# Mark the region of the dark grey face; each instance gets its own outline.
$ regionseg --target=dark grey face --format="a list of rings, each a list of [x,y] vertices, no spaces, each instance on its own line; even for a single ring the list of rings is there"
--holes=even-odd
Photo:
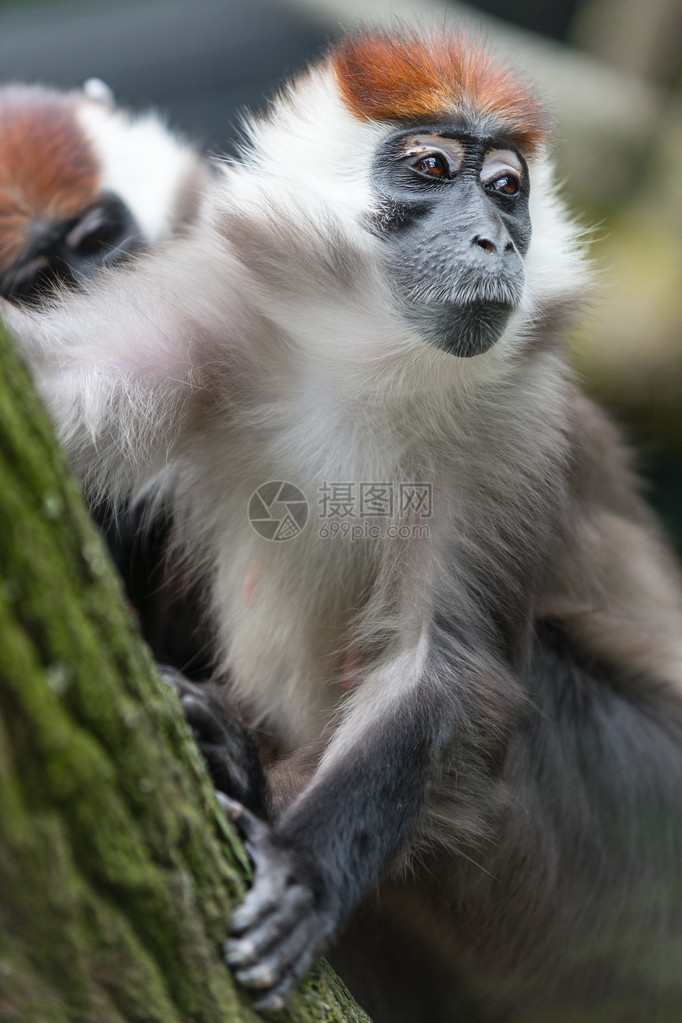
[[[477,135],[461,124],[417,124],[392,136],[380,150],[375,164],[374,179],[382,208],[372,227],[387,243],[390,270],[407,315],[430,342],[455,355],[467,358],[484,352],[500,338],[510,314],[521,300],[525,280],[523,260],[531,239],[528,170],[520,152],[502,135]]]
[[[0,275],[0,296],[18,302],[38,302],[58,284],[76,286],[91,277],[100,268],[120,261],[140,249],[143,242],[140,229],[126,205],[117,196],[107,195],[77,216],[69,220],[57,223],[35,224],[22,259]]]

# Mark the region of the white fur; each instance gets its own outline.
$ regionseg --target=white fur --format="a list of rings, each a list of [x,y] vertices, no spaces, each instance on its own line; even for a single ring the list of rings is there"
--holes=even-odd
[[[396,328],[393,300],[381,278],[381,258],[378,244],[361,225],[377,201],[370,186],[372,162],[378,147],[398,126],[357,119],[342,102],[333,75],[322,69],[312,69],[281,95],[266,118],[247,125],[247,143],[244,162],[228,169],[229,185],[224,196],[227,202],[248,205],[256,219],[261,216],[266,199],[287,224],[290,220],[299,231],[306,222],[325,239],[330,218],[340,224],[346,235],[355,230],[359,256],[367,266],[366,294],[356,296],[356,315],[370,328],[356,335],[356,325],[348,322],[348,308],[340,309],[332,294],[310,296],[316,307],[302,306],[297,293],[272,295],[269,284],[262,297],[271,315],[302,342],[310,335],[309,354],[314,359],[324,344],[330,358],[344,357],[351,374],[359,356],[363,365],[375,359],[384,365],[392,360],[394,347],[387,337],[399,338],[401,358],[410,350],[420,350],[419,369],[423,371],[427,360],[432,364],[432,380],[448,380],[455,369],[452,360],[431,352],[431,360],[424,359],[422,339],[408,334],[403,323]],[[531,192],[530,211],[533,233],[526,259],[527,284],[522,301],[501,340],[488,352],[472,360],[458,360],[457,373],[479,382],[514,355],[526,339],[526,328],[550,302],[586,291],[588,278],[581,232],[568,216],[553,181],[553,165],[545,151],[530,161]],[[417,387],[411,365],[409,388]],[[292,319],[286,313],[291,305]]]
[[[154,112],[135,115],[116,109],[98,99],[85,98],[77,107],[78,121],[93,145],[102,167],[101,188],[115,193],[126,203],[149,241],[155,242],[171,236],[175,223],[177,197],[187,178],[197,164],[196,151],[171,131]]]
[[[117,275],[89,295],[70,297],[39,323],[13,312],[11,324],[33,351],[39,378],[81,476],[118,493],[161,485],[174,504],[191,557],[209,576],[216,632],[235,686],[288,747],[314,737],[345,700],[338,681],[349,644],[383,628],[386,638],[385,662],[372,665],[365,696],[353,696],[363,714],[377,679],[400,677],[409,690],[426,655],[423,637],[409,650],[404,640],[429,619],[434,588],[447,588],[449,601],[467,616],[464,581],[441,576],[440,558],[459,522],[465,550],[468,525],[490,512],[475,505],[476,472],[497,480],[520,523],[534,518],[538,498],[564,456],[565,365],[559,353],[524,353],[532,325],[548,303],[580,290],[584,280],[578,236],[555,196],[548,159],[540,157],[531,164],[533,237],[526,261],[527,289],[503,336],[487,354],[461,360],[429,346],[401,316],[384,270],[381,245],[363,222],[373,203],[370,168],[377,147],[395,126],[357,120],[343,105],[330,73],[316,68],[280,97],[266,118],[251,125],[242,163],[225,166],[206,199],[206,219],[189,238]],[[273,479],[291,480],[307,494],[314,519],[318,490],[323,481],[412,481],[416,475],[434,482],[433,540],[422,546],[374,540],[332,542],[318,537],[316,522],[290,543],[269,543],[256,536],[245,516],[249,497],[259,485]],[[167,199],[190,157],[172,141],[165,173],[144,179],[148,149],[158,167],[160,125],[152,117],[132,121],[87,103],[80,114],[104,156],[110,183],[156,234],[164,232]],[[242,599],[246,579],[255,579],[249,604]],[[406,606],[403,592],[419,594]]]
[[[559,197],[554,181],[554,167],[546,154],[530,162],[531,191],[529,207],[533,232],[530,248],[525,258],[527,277],[526,293],[521,308],[523,313],[531,315],[545,304],[569,295],[580,295],[589,284],[582,230],[568,215],[564,204]]]

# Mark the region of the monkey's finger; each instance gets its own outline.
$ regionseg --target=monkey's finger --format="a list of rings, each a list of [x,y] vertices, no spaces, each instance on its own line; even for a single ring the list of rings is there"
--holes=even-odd
[[[211,743],[200,737],[198,745],[207,764],[211,775],[217,788],[241,802],[241,797],[238,791],[232,789],[229,785],[225,786],[218,784],[218,776],[228,779],[243,786],[248,785],[248,777],[239,764],[235,762],[224,745]]]
[[[249,798],[244,785],[239,783],[243,780],[238,777],[239,772],[233,761],[227,756],[223,747],[209,744],[203,741],[197,740],[198,747],[203,757],[215,789],[239,798]]]
[[[198,696],[192,693],[188,693],[181,696],[181,704],[186,720],[199,739],[220,744],[224,737],[224,731],[219,720],[216,715]]]
[[[157,668],[159,675],[163,682],[175,691],[179,698],[194,691],[194,687],[185,677],[181,672],[171,666],[159,664]]]
[[[255,859],[250,847],[252,840],[245,834],[250,828],[250,833],[259,836],[261,849],[269,838],[269,826],[263,821],[251,814],[242,803],[232,798],[222,791],[215,789],[216,799],[225,815],[237,828],[244,842],[245,847],[255,865]]]
[[[246,850],[254,866],[258,880],[259,871],[270,872],[270,861],[277,853],[272,844],[270,825],[247,809],[242,803],[224,796],[220,801],[227,815],[237,828],[243,841]]]
[[[303,921],[310,916],[312,905],[312,893],[306,888],[300,885],[296,885],[286,891],[277,902],[274,911],[264,916],[260,923],[251,929],[246,936],[229,940],[225,947],[225,957],[231,967],[249,966],[270,953],[272,949],[281,946],[289,940],[288,936],[300,928]]]
[[[266,996],[254,999],[253,1004],[254,1008],[260,1013],[277,1012],[285,1008],[286,1002],[286,995],[271,993]]]
[[[245,897],[242,903],[234,910],[230,922],[230,933],[238,938],[247,931],[256,927],[267,917],[277,912],[283,890],[278,880],[266,875],[260,881],[256,881]],[[248,939],[251,945],[250,935]],[[226,946],[226,955],[228,950]]]
[[[266,993],[254,996],[253,1005],[254,1009],[260,1013],[278,1011],[284,1008],[288,997],[293,989],[306,974],[313,960],[313,954],[300,959],[296,967]]]
[[[241,937],[247,931],[252,931],[247,937],[252,940],[254,931],[269,918],[281,918],[283,932],[289,931],[304,912],[308,911],[313,897],[310,893],[306,896],[309,900],[307,907],[303,907],[298,890],[303,886],[292,884],[287,865],[277,865],[276,860],[278,850],[271,850],[267,845],[260,865],[255,859],[255,876],[253,884],[240,905],[234,910],[230,923],[231,934],[236,937]]]
[[[245,808],[239,802],[231,798],[222,792],[219,791],[215,793],[218,802],[225,815],[229,820],[233,820],[233,814],[239,810],[243,810]]]
[[[254,1002],[254,1008],[260,1012],[276,1011],[283,1008],[289,995],[294,987],[303,979],[316,957],[318,946],[317,941],[308,939],[301,947],[298,953],[292,957],[290,965],[286,972],[276,984],[268,991],[255,997]]]
[[[217,793],[218,800],[227,817],[236,825],[245,842],[249,842],[255,845],[263,846],[270,838],[271,829],[269,825],[250,811],[241,803],[222,793]]]
[[[290,984],[296,979],[296,969],[305,970],[304,962],[309,963],[312,958],[315,946],[309,921],[305,921],[300,923],[285,940],[275,943],[268,954],[260,957],[256,963],[235,968],[235,975],[240,984],[248,988],[264,990],[277,988],[291,978]]]

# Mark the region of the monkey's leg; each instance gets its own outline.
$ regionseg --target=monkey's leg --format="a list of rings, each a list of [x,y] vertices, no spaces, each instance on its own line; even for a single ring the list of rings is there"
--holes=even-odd
[[[222,700],[215,698],[215,690],[220,688],[211,683],[192,684],[173,668],[161,666],[159,670],[162,678],[175,690],[200,752],[204,758],[216,789],[237,800],[251,811],[261,816],[266,817],[266,783],[258,752],[249,730],[226,709]]]

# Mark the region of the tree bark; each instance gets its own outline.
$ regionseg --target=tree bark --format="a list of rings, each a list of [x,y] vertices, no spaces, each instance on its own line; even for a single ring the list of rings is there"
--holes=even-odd
[[[0,1022],[33,1023],[217,1023],[258,1020],[247,996],[236,988],[220,954],[231,906],[242,896],[249,866],[230,825],[217,808],[211,787],[174,695],[163,686],[123,599],[121,587],[55,441],[48,418],[8,337],[0,330]],[[368,1021],[329,969],[321,963],[278,1021]]]

